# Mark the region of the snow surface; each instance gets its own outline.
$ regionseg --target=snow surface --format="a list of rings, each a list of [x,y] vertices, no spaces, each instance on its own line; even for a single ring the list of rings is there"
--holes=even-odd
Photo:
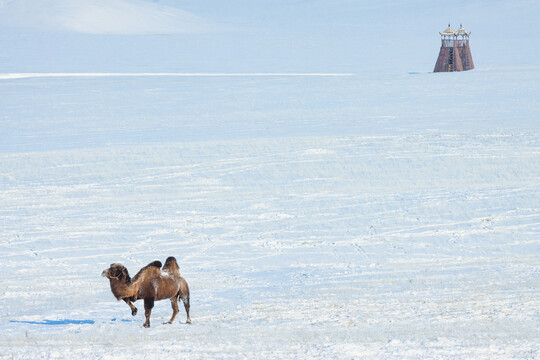
[[[388,1],[182,0],[138,1],[0,0],[0,245],[0,359],[260,358],[413,359],[539,359],[540,337],[540,69],[536,33],[538,1],[455,1],[450,10],[447,1]],[[136,303],[140,313],[133,318],[127,305],[116,301],[100,272],[114,262],[124,263],[132,275],[152,260],[164,260],[175,255],[191,290],[191,325],[186,325],[183,308],[173,325],[164,325],[172,313],[168,300],[155,303],[151,329],[143,329],[143,302]],[[461,21],[472,32],[471,45],[477,70],[451,74],[431,74],[439,45],[438,34],[449,22]],[[164,20],[169,15],[176,20],[197,17],[188,27],[156,36],[156,26],[177,26]],[[70,28],[61,14],[76,15],[82,12],[91,18]],[[98,14],[106,8],[113,21]],[[493,48],[505,49],[493,57]]]
[[[3,114],[0,142],[0,256],[3,269],[0,275],[0,356],[4,358],[155,358],[166,356],[196,358],[473,358],[477,359],[538,358],[539,333],[540,135],[538,126],[540,69],[393,76],[299,77],[276,76],[216,77],[141,76],[61,77],[5,79],[0,82]],[[175,255],[192,291],[192,325],[186,325],[183,311],[174,325],[162,325],[171,312],[168,301],[155,303],[151,329],[142,329],[143,311],[133,318],[126,304],[116,302],[100,272],[112,262],[122,262],[134,274],[142,265]]]

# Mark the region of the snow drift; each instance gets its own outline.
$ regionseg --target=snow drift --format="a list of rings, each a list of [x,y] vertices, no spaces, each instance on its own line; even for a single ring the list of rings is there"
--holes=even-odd
[[[92,34],[172,34],[205,32],[211,29],[210,23],[192,14],[173,7],[137,0],[0,0],[0,23],[17,26],[36,28],[46,30],[63,31]]]

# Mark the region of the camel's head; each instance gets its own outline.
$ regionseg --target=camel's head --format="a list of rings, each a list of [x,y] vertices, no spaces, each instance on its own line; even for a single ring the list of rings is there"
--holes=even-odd
[[[127,269],[121,264],[117,263],[112,263],[108,269],[106,269],[102,272],[102,276],[112,280],[113,279],[120,280],[124,280],[128,278],[129,277]]]

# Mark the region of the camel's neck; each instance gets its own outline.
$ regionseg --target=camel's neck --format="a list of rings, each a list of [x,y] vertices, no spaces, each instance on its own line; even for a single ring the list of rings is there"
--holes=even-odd
[[[129,278],[121,280],[114,279],[110,279],[110,284],[111,290],[114,296],[119,300],[124,298],[133,296],[135,295],[135,291],[134,287]]]

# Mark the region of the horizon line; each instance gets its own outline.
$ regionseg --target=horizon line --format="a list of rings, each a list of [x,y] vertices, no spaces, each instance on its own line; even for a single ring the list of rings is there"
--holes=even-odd
[[[353,73],[119,73],[115,72],[107,73],[95,73],[89,72],[87,73],[0,73],[0,80],[19,79],[25,78],[48,77],[131,77],[144,76],[148,77],[153,76],[158,76],[199,77],[252,77],[259,76],[263,77],[280,76],[292,76],[296,77],[307,76],[333,77],[348,76],[356,75]]]

